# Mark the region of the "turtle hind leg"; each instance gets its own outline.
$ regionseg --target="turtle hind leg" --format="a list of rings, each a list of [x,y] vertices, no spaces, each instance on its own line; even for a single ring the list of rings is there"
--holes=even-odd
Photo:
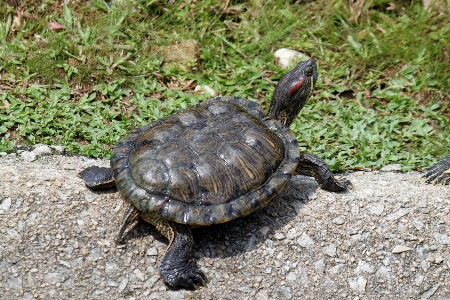
[[[193,258],[193,250],[192,252],[193,240],[191,231],[188,225],[178,223],[167,220],[156,214],[146,214],[140,216],[146,221],[153,224],[157,229],[160,232],[170,241],[160,266],[160,273],[165,282],[171,287],[175,288],[179,287],[187,289],[196,289],[200,286],[205,286],[208,282],[204,273],[199,268]]]
[[[120,225],[116,239],[116,243],[118,244],[122,244],[125,231],[129,232],[136,228],[139,224],[141,220],[140,216],[140,212],[131,204],[128,204],[128,205],[123,216],[122,221]]]
[[[425,174],[422,176],[425,178],[425,182],[430,183],[448,185],[446,184],[450,184],[450,156],[449,156],[436,163],[436,164],[425,169]]]
[[[198,267],[193,258],[193,250],[192,252],[193,240],[191,231],[188,225],[181,224],[167,220],[163,218],[155,213],[143,213],[138,210],[131,204],[129,204],[124,214],[117,236],[116,242],[120,244],[122,242],[125,231],[129,232],[133,228],[138,224],[141,219],[155,226],[157,230],[169,240],[169,244],[160,266],[160,273],[165,282],[171,287],[177,288],[178,287],[189,289],[196,289],[200,286],[205,286],[208,282],[205,275]]]
[[[93,190],[100,190],[112,188],[116,186],[112,172],[110,168],[94,166],[89,167],[78,173],[78,177],[80,177],[85,183],[87,187]]]
[[[346,180],[337,180],[333,175],[327,164],[323,160],[316,156],[311,154],[301,154],[299,162],[296,169],[296,174],[297,174],[313,177],[317,181],[321,188],[331,191],[346,191],[352,189],[352,185],[350,181]]]

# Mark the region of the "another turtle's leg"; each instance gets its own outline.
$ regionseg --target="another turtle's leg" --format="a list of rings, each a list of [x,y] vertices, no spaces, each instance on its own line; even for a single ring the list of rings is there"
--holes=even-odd
[[[428,183],[441,184],[445,185],[450,184],[450,156],[449,156],[436,163],[436,164],[425,169],[426,172],[423,177],[424,177],[426,182]]]
[[[116,243],[120,244],[123,243],[123,236],[126,230],[130,227],[128,231],[132,230],[141,222],[140,213],[132,204],[128,204],[122,219],[121,225],[120,225],[116,240]]]
[[[352,188],[351,182],[347,180],[340,181],[335,178],[326,163],[321,159],[314,155],[310,154],[301,154],[300,159],[298,165],[296,169],[296,174],[304,175],[312,177],[317,181],[321,188],[332,191],[343,191],[348,190]]]
[[[172,287],[180,287],[190,289],[195,289],[202,285],[206,285],[207,281],[206,277],[193,260],[193,250],[192,252],[193,240],[191,231],[188,225],[181,224],[164,219],[158,215],[154,214],[150,214],[146,215],[141,215],[143,219],[151,223],[170,241],[164,257],[162,260],[160,268],[160,273],[165,282]]]

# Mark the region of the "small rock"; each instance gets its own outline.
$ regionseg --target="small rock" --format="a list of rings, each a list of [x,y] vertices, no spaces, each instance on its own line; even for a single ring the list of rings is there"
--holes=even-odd
[[[21,290],[22,288],[22,278],[20,275],[19,277],[13,278],[11,278],[6,281],[6,285],[12,288],[17,290]]]
[[[287,233],[286,237],[289,239],[293,239],[297,237],[297,230],[295,228],[291,228]]]
[[[4,214],[10,209],[11,203],[11,198],[6,198],[1,202],[0,207],[0,214]]]
[[[382,266],[377,270],[376,275],[377,277],[389,280],[391,278],[391,274],[390,273],[391,269],[387,267],[383,266]]]
[[[269,226],[265,226],[263,227],[258,230],[262,235],[266,236],[270,229]]]
[[[335,218],[331,221],[337,225],[341,225],[345,223],[343,222],[345,222],[343,218],[339,217],[337,217]]]
[[[139,269],[135,269],[133,273],[137,276],[136,277],[142,281],[145,281],[145,274]]]
[[[289,287],[283,286],[278,289],[278,293],[281,295],[286,299],[292,299],[293,295],[292,296],[291,288]]]
[[[434,295],[437,290],[440,286],[440,284],[438,284],[433,287],[429,289],[422,294],[422,298],[427,299]]]
[[[436,242],[442,244],[446,245],[450,245],[450,237],[447,235],[438,233],[434,233],[434,235]]]
[[[255,247],[257,242],[256,236],[253,234],[252,234],[247,243],[246,250],[248,252],[252,251]]]
[[[19,238],[21,237],[18,231],[14,229],[9,229],[8,228],[7,233],[10,238]]]
[[[60,153],[63,153],[65,151],[65,147],[63,146],[56,145],[52,145],[49,147]]]
[[[412,250],[412,248],[406,246],[400,245],[396,245],[392,251],[392,253],[396,254]]]
[[[117,291],[120,293],[125,289],[128,283],[128,279],[127,278],[123,278],[118,287]]]
[[[26,161],[31,162],[36,160],[36,154],[32,152],[28,151],[22,151],[24,152],[20,153],[21,158]]]
[[[317,273],[324,273],[325,271],[325,263],[323,259],[321,259],[319,260],[314,263],[314,267]]]
[[[89,203],[93,202],[96,197],[96,195],[92,194],[86,194],[85,196],[85,200]]]
[[[350,288],[356,292],[356,293],[361,294],[365,292],[367,281],[364,277],[359,276],[359,277],[350,278],[349,280],[349,284]]]
[[[46,154],[51,154],[52,152],[51,148],[45,145],[37,145],[32,152],[37,156],[43,155]]]
[[[444,259],[440,254],[436,253],[430,253],[427,258],[426,261],[430,262],[431,263],[438,264],[442,263]]]
[[[290,68],[297,64],[298,62],[302,60],[306,61],[307,60],[311,58],[307,56],[308,55],[302,53],[295,50],[284,48],[282,48],[277,50],[274,54],[275,58],[275,64],[283,68],[284,69]]]
[[[152,247],[148,249],[146,253],[147,256],[156,256],[158,253],[157,249],[154,247]]]
[[[33,223],[37,220],[38,216],[39,215],[35,212],[33,212],[29,214],[28,217],[28,221],[32,223]]]
[[[416,286],[420,286],[423,282],[425,278],[423,275],[417,275],[415,279],[414,278],[414,283]]]
[[[283,233],[278,232],[278,234],[277,232],[274,236],[275,239],[280,240],[284,239],[285,237]]]
[[[333,277],[337,277],[341,274],[345,267],[345,265],[343,264],[337,264],[337,265],[333,267],[328,270],[328,274]]]
[[[57,283],[61,283],[65,281],[67,279],[65,275],[57,272],[51,272],[53,273],[48,273],[44,275],[44,280],[48,283],[53,285]]]
[[[385,166],[380,169],[381,172],[401,172],[402,170],[401,165],[399,164],[390,164]]]
[[[419,220],[415,218],[412,218],[412,223],[417,230],[420,231],[421,231],[424,226],[423,222],[422,222]]]
[[[204,91],[205,92],[210,94],[212,96],[210,97],[215,97],[217,95],[216,91],[207,85],[198,85],[194,88],[194,92]]]
[[[383,213],[384,209],[384,204],[382,203],[376,203],[374,204],[370,204],[366,206],[366,210],[370,213],[379,216]]]
[[[371,274],[374,273],[374,269],[373,268],[370,264],[363,260],[360,260],[356,269],[355,268],[355,272],[358,274],[365,273]]]
[[[306,248],[312,247],[314,245],[314,241],[313,240],[308,234],[304,233],[297,239],[297,243],[301,244],[299,245]]]
[[[330,256],[331,257],[336,257],[336,252],[337,250],[336,245],[332,244],[328,245],[322,248],[322,252],[326,255]]]
[[[427,261],[425,261],[425,260],[421,262],[421,267],[424,272],[428,272],[429,268],[430,270],[431,264],[431,263]]]
[[[402,217],[409,213],[411,210],[407,208],[402,208],[397,211],[393,213],[386,216],[385,219],[389,221],[393,221],[397,220]]]
[[[297,277],[294,272],[289,272],[286,276],[286,280],[289,281],[294,281],[298,278]]]

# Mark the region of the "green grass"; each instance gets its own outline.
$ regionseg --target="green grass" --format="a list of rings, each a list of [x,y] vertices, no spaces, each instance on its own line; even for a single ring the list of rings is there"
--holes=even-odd
[[[174,6],[162,1],[74,1],[68,7],[53,0],[35,1],[24,1],[24,13],[19,15],[15,9],[5,6],[0,9],[0,151],[13,152],[15,147],[40,143],[65,145],[67,151],[90,156],[108,158],[115,143],[132,129],[207,99],[209,95],[193,92],[195,84],[207,84],[221,94],[250,98],[267,108],[276,82],[285,72],[274,65],[273,50],[284,47],[302,51],[315,59],[319,66],[319,79],[315,93],[292,126],[299,140],[302,150],[317,154],[326,160],[334,170],[350,170],[364,167],[377,168],[390,163],[401,163],[404,170],[422,168],[450,152],[449,100],[450,82],[450,24],[446,16],[425,12],[419,2],[398,2],[392,11],[387,1],[373,1],[365,7],[356,23],[345,1],[313,1],[309,3],[288,4],[284,1],[232,1],[225,7],[226,1],[175,1]],[[195,38],[201,46],[200,63],[189,68],[163,66],[161,59],[154,55],[154,46],[168,45]],[[53,32],[47,25],[49,21],[61,23],[67,29]],[[183,89],[191,80],[195,83]]]

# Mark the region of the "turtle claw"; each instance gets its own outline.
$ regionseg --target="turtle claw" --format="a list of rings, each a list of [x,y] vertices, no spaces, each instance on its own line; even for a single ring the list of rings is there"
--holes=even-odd
[[[206,286],[208,282],[205,274],[199,269],[194,261],[190,261],[185,267],[172,269],[173,270],[161,269],[161,275],[166,283],[171,287],[176,288],[181,288],[193,290],[197,290],[202,286]]]

